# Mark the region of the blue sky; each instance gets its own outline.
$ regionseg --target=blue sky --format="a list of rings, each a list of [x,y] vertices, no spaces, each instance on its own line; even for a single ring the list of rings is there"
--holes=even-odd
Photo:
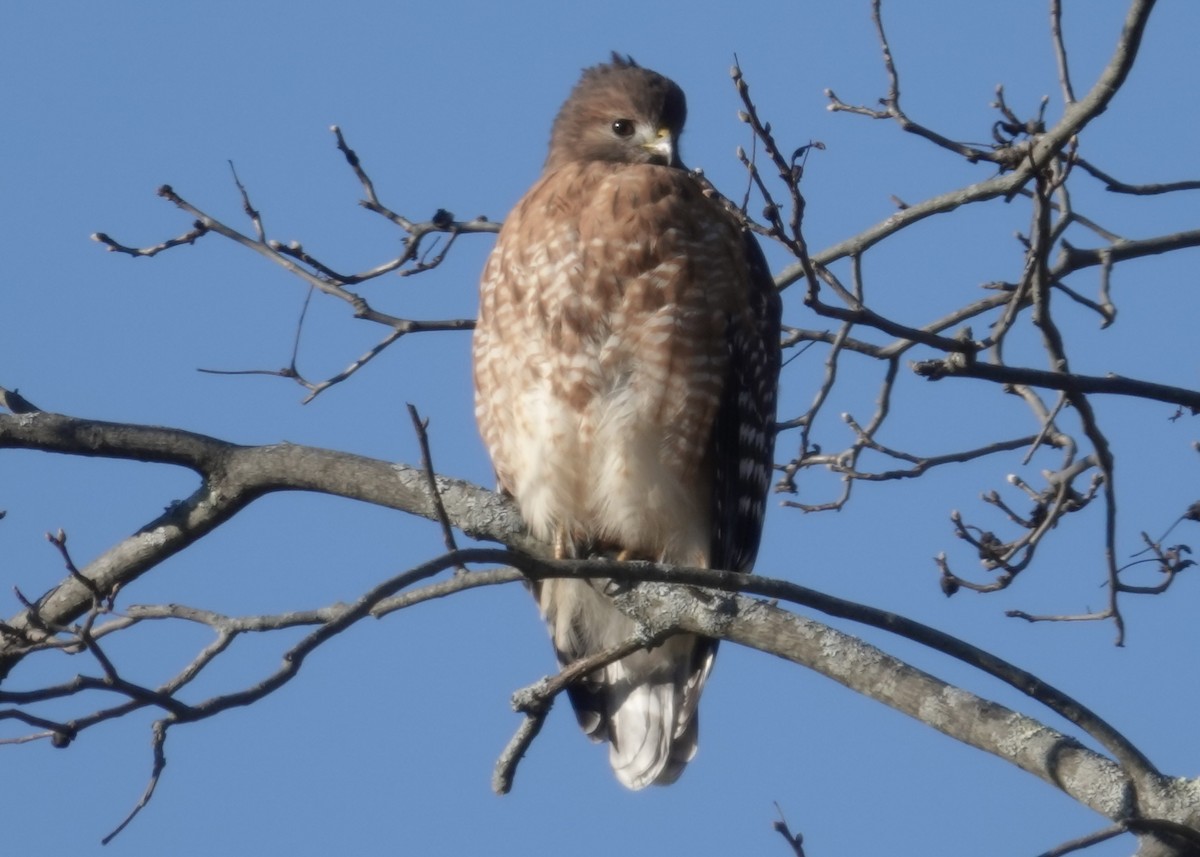
[[[148,261],[109,254],[87,237],[100,230],[127,244],[152,244],[186,230],[189,220],[153,193],[164,182],[205,211],[245,227],[227,161],[232,160],[274,239],[297,240],[334,267],[364,270],[397,254],[396,231],[355,205],[360,192],[327,128],[340,124],[389,206],[419,220],[440,209],[501,219],[539,172],[551,119],[581,69],[618,49],[677,80],[690,96],[684,156],[733,196],[744,186],[732,150],[747,140],[727,72],[735,52],[777,137],[793,145],[823,140],[806,173],[808,243],[818,250],[890,215],[892,194],[909,203],[989,175],[879,122],[825,111],[824,87],[853,103],[873,103],[887,89],[866,3],[609,3],[591,12],[563,3],[304,3],[7,3],[0,12],[0,255],[0,381],[47,409],[84,417],[179,426],[247,444],[292,441],[414,463],[419,455],[403,404],[413,401],[430,420],[434,457],[443,472],[488,485],[489,469],[471,417],[467,334],[410,337],[351,380],[301,407],[302,389],[280,379],[202,375],[195,370],[285,366],[305,288],[271,264],[213,236]],[[355,629],[314,655],[297,680],[261,704],[171,733],[166,774],[150,807],[107,850],[120,855],[213,853],[785,854],[771,826],[777,801],[814,856],[861,853],[1034,854],[1105,823],[1037,780],[815,675],[726,645],[703,702],[701,752],[677,785],[634,794],[622,790],[565,709],[555,711],[505,798],[489,792],[491,765],[517,724],[508,695],[554,668],[552,654],[530,598],[516,587],[463,595]],[[1128,647],[1114,649],[1110,625],[1018,625],[1002,611],[1078,612],[1104,601],[1100,510],[1065,522],[1020,584],[992,598],[941,596],[931,556],[945,549],[965,573],[975,565],[953,542],[949,510],[988,520],[977,496],[1015,470],[1035,479],[1047,456],[1021,471],[1019,458],[937,473],[920,483],[862,486],[845,512],[815,516],[773,508],[758,570],[914,617],[996,651],[1078,697],[1128,734],[1165,772],[1193,776],[1200,767],[1193,715],[1200,698],[1189,623],[1197,589],[1186,576],[1167,598],[1127,601]],[[124,603],[180,602],[231,612],[274,612],[351,599],[372,583],[440,551],[436,528],[395,513],[323,497],[272,496],[127,590]],[[1019,0],[981,20],[978,6],[941,0],[885,8],[909,114],[952,137],[986,142],[998,82],[1021,114],[1050,94],[1050,119],[1061,110],[1042,1]],[[36,596],[63,574],[42,533],[64,527],[77,561],[86,562],[196,487],[189,471],[7,451],[0,461],[0,616],[17,612],[10,585]],[[7,850],[91,853],[139,796],[150,767],[148,717],[94,728],[64,752],[40,743],[0,749],[0,818]],[[1125,90],[1084,137],[1084,154],[1130,182],[1194,178],[1197,6],[1164,0],[1147,30],[1143,58]],[[1026,209],[1016,202],[921,226],[866,260],[870,297],[917,324],[975,295],[980,282],[1018,277]],[[1195,251],[1117,271],[1118,325],[1102,334],[1084,312],[1064,311],[1078,367],[1197,387]],[[1118,449],[1125,555],[1196,499],[1195,420],[1168,421],[1169,407],[1107,400],[1096,404]],[[889,443],[920,452],[946,452],[956,438],[1035,431],[1025,411],[981,383],[906,381]],[[474,315],[476,283],[491,237],[463,238],[444,267],[426,277],[380,279],[363,290],[381,310],[418,318]],[[314,301],[300,368],[317,379],[338,371],[383,334],[329,300]],[[1076,205],[1130,238],[1196,227],[1196,198],[1122,200],[1082,184]],[[1125,9],[1115,0],[1066,3],[1066,24],[1077,91],[1087,89],[1114,42]],[[205,635],[148,627],[112,649],[134,678],[153,683],[185,663]],[[830,449],[847,440],[837,412],[869,417],[878,385],[874,369],[852,364],[817,438]],[[863,634],[936,674],[1055,723],[1055,719],[991,682],[906,643]],[[229,690],[273,667],[288,640],[249,640],[194,693]],[[783,407],[802,411],[822,374],[816,351],[789,365]],[[816,473],[801,482],[807,500],[827,499],[837,487]],[[786,322],[819,327],[789,292]],[[1128,841],[1088,853],[1128,854]],[[13,687],[36,680],[22,667]]]

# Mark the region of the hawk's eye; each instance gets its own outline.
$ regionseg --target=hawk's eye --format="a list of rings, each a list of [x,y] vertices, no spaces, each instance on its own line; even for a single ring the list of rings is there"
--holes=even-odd
[[[628,138],[635,132],[635,125],[632,119],[618,119],[612,122],[611,128],[614,134],[622,138]]]

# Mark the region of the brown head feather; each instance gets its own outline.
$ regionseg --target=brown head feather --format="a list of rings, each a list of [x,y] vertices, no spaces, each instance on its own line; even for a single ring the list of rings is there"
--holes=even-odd
[[[653,163],[657,158],[643,146],[664,128],[676,142],[686,120],[686,99],[680,87],[664,76],[640,66],[630,57],[614,53],[611,62],[587,68],[559,112],[553,126],[549,153],[545,166],[547,172],[571,161],[605,161],[621,163]],[[635,129],[632,134],[622,135],[613,126],[621,121],[632,122]],[[671,165],[678,165],[677,154]]]

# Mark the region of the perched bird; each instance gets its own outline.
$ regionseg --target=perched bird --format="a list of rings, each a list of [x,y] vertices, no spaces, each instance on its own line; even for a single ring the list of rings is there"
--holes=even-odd
[[[514,497],[531,532],[550,543],[559,558],[597,555],[748,572],[757,552],[772,464],[779,351],[780,301],[758,244],[680,163],[679,142],[686,114],[685,94],[673,81],[614,53],[611,62],[586,69],[554,121],[544,173],[507,217],[482,275],[479,316],[473,342],[477,421],[502,489]],[[630,789],[674,782],[697,750],[697,702],[713,662],[717,641],[682,633],[597,671],[568,690],[580,724],[592,740],[610,742],[610,761],[618,779]],[[614,607],[601,582],[545,580],[533,587],[562,664],[629,640],[635,624]]]

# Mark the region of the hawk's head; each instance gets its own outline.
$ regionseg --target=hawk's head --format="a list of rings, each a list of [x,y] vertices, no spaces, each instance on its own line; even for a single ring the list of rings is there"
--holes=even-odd
[[[678,144],[686,116],[685,94],[674,82],[655,72],[640,67],[629,57],[623,57],[614,52],[610,63],[585,69],[580,80],[561,109],[554,123],[546,169],[552,169],[571,161],[604,161],[622,163],[652,163],[680,167]]]

